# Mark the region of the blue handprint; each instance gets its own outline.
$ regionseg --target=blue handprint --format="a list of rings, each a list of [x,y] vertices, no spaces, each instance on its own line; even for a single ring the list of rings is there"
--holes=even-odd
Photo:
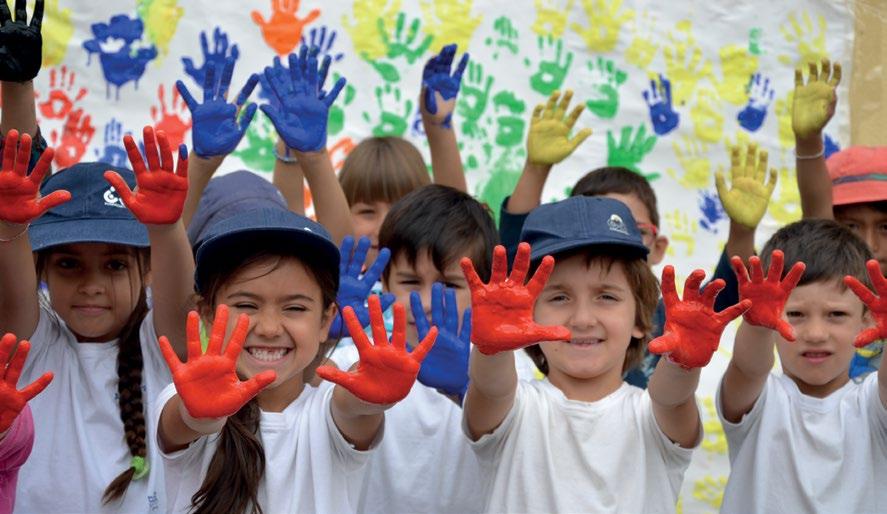
[[[422,78],[424,107],[430,115],[438,114],[438,107],[435,93],[439,94],[445,102],[456,98],[460,88],[462,76],[468,63],[469,53],[464,53],[452,75],[449,73],[458,47],[455,43],[443,47],[440,54],[433,56],[425,65]],[[451,128],[451,124],[453,107],[451,107],[440,123],[444,127]]]
[[[774,98],[775,92],[770,86],[770,79],[762,77],[761,73],[756,73],[751,79],[748,86],[749,96],[749,101],[745,108],[737,115],[737,120],[742,127],[751,132],[757,131],[762,126],[766,116],[768,107]]]
[[[651,79],[650,84],[650,90],[643,92],[643,96],[648,106],[650,116],[654,131],[657,135],[662,136],[667,134],[679,126],[680,116],[673,108],[672,103],[671,83],[664,75],[660,74],[658,86],[655,79]]]
[[[144,73],[148,63],[157,57],[157,51],[155,46],[145,47],[133,46],[142,37],[144,30],[143,21],[138,18],[130,18],[126,15],[116,15],[111,17],[110,23],[95,23],[91,27],[94,38],[83,43],[83,47],[88,53],[91,62],[92,54],[99,54],[104,77],[108,84],[106,96],[110,97],[110,85],[116,86],[115,99],[119,99],[119,89],[128,82],[134,82],[137,89],[139,79]]]
[[[310,48],[318,48],[319,56],[325,56],[329,55],[333,61],[338,62],[345,56],[342,52],[334,53],[332,49],[338,33],[334,30],[325,26],[320,27],[312,27],[309,32],[309,38],[306,40],[303,32],[301,39],[301,45]]]
[[[698,205],[702,216],[699,221],[700,226],[705,230],[716,234],[718,230],[717,224],[727,217],[717,193],[716,192],[703,190],[699,194]]]
[[[346,83],[345,78],[339,78],[329,93],[323,90],[331,59],[329,55],[324,58],[321,67],[317,66],[317,49],[302,47],[299,54],[289,54],[289,72],[284,74],[282,64],[279,69],[266,67],[264,73],[267,84],[276,101],[261,106],[262,111],[270,118],[279,135],[288,147],[301,152],[314,152],[323,150],[326,146],[328,120],[330,107]]]
[[[366,237],[360,237],[355,250],[353,236],[346,236],[343,240],[340,250],[340,281],[336,299],[339,307],[339,311],[333,321],[329,333],[330,338],[348,337],[348,332],[343,322],[341,310],[350,305],[354,310],[363,328],[369,327],[370,319],[366,303],[374,285],[380,278],[390,258],[390,251],[386,248],[380,249],[377,259],[361,277],[361,273],[372,242]],[[382,311],[386,311],[395,300],[395,296],[390,293],[381,294]]]
[[[122,142],[124,134],[122,124],[114,118],[111,118],[104,128],[104,147],[102,150],[96,149],[95,153],[98,161],[116,167],[123,167],[128,166],[128,156]]]
[[[201,67],[197,68],[190,57],[183,57],[182,61],[186,74],[193,78],[196,84],[201,86],[205,84],[205,76],[209,65],[212,64],[216,70],[222,70],[228,59],[232,59],[236,62],[239,57],[239,50],[237,44],[234,44],[229,47],[228,35],[222,31],[220,27],[216,27],[213,32],[213,47],[212,52],[209,47],[207,35],[205,31],[201,31],[200,40],[204,63]]]
[[[828,159],[831,155],[842,150],[838,142],[831,137],[830,135],[826,134],[824,138],[824,158]]]
[[[439,332],[434,346],[422,363],[418,377],[420,383],[448,394],[462,397],[466,391],[469,379],[468,372],[470,352],[471,318],[471,308],[466,308],[462,318],[461,331],[459,327],[459,318],[455,290],[446,288],[440,283],[434,283],[432,287],[431,304],[431,325],[436,326]],[[431,329],[418,293],[413,291],[410,295],[411,309],[417,330],[418,340],[422,340]]]
[[[223,156],[233,152],[243,137],[255,114],[257,106],[253,103],[247,105],[243,114],[238,121],[238,115],[258,82],[258,75],[252,74],[238,95],[234,104],[228,103],[226,99],[233,73],[234,59],[230,57],[225,63],[220,77],[217,81],[215,63],[207,62],[203,88],[203,103],[198,103],[182,81],[177,81],[176,86],[191,113],[192,123],[192,141],[194,152],[201,157]]]

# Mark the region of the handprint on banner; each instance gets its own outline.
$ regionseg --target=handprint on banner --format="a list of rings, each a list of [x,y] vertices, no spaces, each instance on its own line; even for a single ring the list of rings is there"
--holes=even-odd
[[[647,135],[645,124],[640,124],[635,132],[633,126],[626,126],[621,129],[618,145],[611,131],[607,130],[607,144],[608,148],[607,165],[624,167],[643,176],[650,181],[658,179],[661,174],[657,172],[645,173],[639,168],[640,162],[654,149],[657,139],[655,135]]]
[[[320,9],[313,9],[304,17],[299,17],[298,12],[301,0],[271,0],[271,17],[266,21],[262,13],[254,9],[251,14],[252,21],[261,29],[263,38],[268,46],[281,56],[290,54],[300,42],[303,29],[321,15]]]
[[[50,90],[46,100],[38,104],[40,116],[45,120],[64,120],[86,95],[87,91],[85,87],[76,88],[76,73],[63,65],[59,68],[52,68],[49,73],[49,84]]]
[[[782,26],[780,30],[786,42],[795,47],[795,55],[784,54],[779,56],[779,60],[783,64],[794,68],[803,66],[810,62],[817,63],[829,57],[826,48],[826,32],[827,28],[825,16],[817,15],[818,27],[818,32],[814,27],[810,13],[805,11],[802,15],[803,27],[797,13],[790,14],[786,24]]]
[[[390,27],[397,14],[401,9],[401,0],[355,0],[350,9],[351,18],[343,14],[341,21],[342,25],[348,33],[355,49],[365,59],[371,62],[386,55],[388,49],[379,38],[378,20],[382,19],[386,24],[386,29]]]
[[[614,118],[619,108],[619,89],[626,81],[628,77],[626,72],[618,68],[612,60],[606,60],[602,57],[598,57],[596,62],[588,61],[587,66],[591,73],[589,98],[586,102],[587,109],[601,119],[610,119]]]
[[[702,190],[699,195],[698,204],[701,216],[699,220],[700,227],[709,232],[717,234],[718,230],[718,223],[726,219],[727,216],[716,191]]]
[[[722,79],[716,83],[717,91],[722,99],[734,105],[742,105],[748,98],[748,89],[749,81],[758,69],[759,59],[748,52],[746,45],[734,44],[722,47],[719,52],[721,65]]]
[[[503,162],[497,162],[491,167],[489,177],[478,189],[475,195],[481,203],[489,206],[495,221],[498,226],[499,220],[500,209],[491,207],[495,205],[500,205],[506,196],[510,195],[513,191],[521,174],[519,166],[508,166],[506,163],[509,159],[499,159]]]
[[[342,167],[346,158],[355,147],[356,145],[350,137],[344,136],[337,141],[331,146],[327,150],[334,169],[334,170],[339,171]],[[310,204],[306,199],[306,207]]]
[[[634,18],[635,12],[629,9],[622,9],[623,0],[581,0],[581,4],[588,20],[587,27],[576,23],[571,23],[570,28],[576,32],[585,42],[590,52],[601,53],[611,52],[615,49],[622,26],[628,21]]]
[[[342,52],[335,52],[333,49],[338,34],[336,30],[326,26],[312,27],[308,33],[308,37],[303,33],[301,40],[301,45],[310,48],[318,48],[318,53],[317,57],[320,62],[325,56],[329,56],[333,62],[337,62],[343,59],[344,55]]]
[[[656,16],[645,9],[640,16],[633,18],[631,26],[632,40],[625,53],[625,57],[626,61],[643,70],[647,70],[656,54],[658,50],[658,46],[653,39],[658,26],[658,22]]]
[[[460,95],[458,97],[456,110],[459,117],[462,121],[462,132],[467,138],[481,140],[486,139],[487,133],[486,129],[481,125],[480,121],[486,110],[489,103],[492,85],[494,80],[492,75],[485,75],[482,64],[471,60],[468,64],[467,72],[464,77]]]
[[[449,44],[454,44],[463,49],[467,49],[474,33],[484,18],[481,12],[476,16],[471,15],[475,0],[449,0],[445,1],[433,0],[423,0],[420,4],[425,28],[425,32],[433,36],[435,45],[438,47]]]
[[[91,115],[85,114],[81,108],[70,112],[60,134],[55,128],[50,132],[50,143],[55,150],[54,163],[58,169],[64,169],[80,162],[95,133],[95,129],[91,122]]]
[[[720,509],[723,499],[724,492],[726,485],[728,479],[724,476],[717,477],[707,476],[693,482],[693,497],[702,502],[717,510]]]
[[[160,51],[163,56],[168,55],[170,43],[176,32],[179,23],[184,13],[184,8],[178,5],[178,0],[137,0],[137,11],[145,26],[148,38]]]
[[[257,112],[237,150],[232,154],[241,160],[249,169],[267,173],[273,172],[276,159],[274,152],[274,146],[277,135],[273,125],[268,117],[263,112]]]
[[[677,246],[683,246],[684,250],[682,256],[689,257],[693,255],[695,251],[698,228],[696,224],[690,222],[689,217],[678,209],[666,213],[665,220],[666,224],[669,228],[668,232],[671,243],[668,247],[667,254],[672,257],[677,257]]]
[[[98,54],[104,77],[108,84],[105,96],[110,97],[111,85],[115,86],[115,99],[119,100],[119,92],[121,87],[129,82],[133,82],[137,88],[139,80],[145,72],[148,63],[157,57],[157,50],[155,46],[142,46],[141,41],[145,26],[140,18],[130,18],[125,15],[116,15],[111,17],[110,23],[95,23],[90,27],[94,38],[84,42],[83,47],[88,53],[90,62],[93,54]]]
[[[517,55],[519,51],[519,33],[510,19],[504,16],[495,19],[493,29],[495,35],[486,38],[485,43],[488,47],[493,47],[493,60],[499,60],[499,53],[500,49],[505,50],[513,56]]]
[[[677,128],[680,122],[680,115],[673,109],[671,83],[664,75],[660,74],[658,84],[656,80],[651,78],[650,83],[650,89],[643,92],[643,97],[648,106],[650,119],[655,133],[660,136],[664,136]]]
[[[72,12],[70,8],[60,9],[58,0],[47,0],[45,4],[45,11],[41,30],[43,38],[42,59],[43,67],[57,66],[63,61],[67,52],[68,45],[73,35],[74,27],[71,18]]]
[[[713,87],[706,85],[698,90],[695,103],[690,110],[690,117],[693,123],[695,136],[700,140],[711,143],[717,143],[722,139],[724,130],[725,117],[723,113],[723,103],[721,102],[717,92]]]
[[[561,39],[554,40],[551,36],[546,38],[538,37],[537,41],[540,58],[537,70],[530,78],[530,85],[533,90],[545,96],[549,96],[554,92],[561,89],[573,60],[574,54],[568,50],[564,53],[563,43]]]
[[[713,397],[702,397],[703,417],[703,425],[704,435],[701,444],[701,448],[705,451],[721,455],[726,455],[728,450],[727,442],[723,427],[718,417]],[[717,351],[722,352],[726,352],[722,347]]]
[[[524,134],[526,126],[526,122],[524,119],[524,114],[526,110],[526,105],[524,101],[516,97],[515,93],[510,91],[501,91],[495,95],[493,99],[494,109],[496,113],[497,130],[495,137],[496,144],[501,147],[517,147],[521,146],[524,140]]]
[[[763,51],[761,47],[761,39],[763,32],[761,28],[756,27],[749,30],[749,39],[748,50],[750,54],[758,56],[762,55]]]
[[[792,126],[792,110],[794,90],[789,88],[785,97],[776,100],[774,107],[774,114],[776,115],[778,123],[778,138],[780,147],[787,150],[793,148],[795,144],[795,138]]]
[[[385,136],[392,136],[403,137],[409,127],[409,121],[413,113],[414,102],[409,98],[404,98],[399,87],[388,84],[375,88],[376,103],[379,110],[379,114],[372,129],[373,135],[378,137]],[[373,123],[373,118],[369,112],[364,112],[363,117],[366,122]]]
[[[568,17],[576,0],[534,0],[536,12],[536,17],[531,29],[535,33],[541,37],[545,37],[550,36],[556,38],[561,38],[565,30]]]
[[[329,112],[327,130],[328,135],[333,136],[337,135],[344,129],[345,119],[345,108],[352,104],[356,96],[356,89],[352,84],[347,83],[343,91],[342,97],[342,101],[336,102],[330,107]],[[332,83],[334,84],[339,81],[340,76],[337,72],[333,74]]]
[[[768,211],[771,217],[780,225],[786,225],[802,218],[802,214],[800,203],[800,194],[798,190],[797,179],[793,170],[788,167],[782,167],[779,169],[778,190],[778,194],[776,194],[768,207]]]
[[[206,71],[210,65],[216,70],[223,70],[228,59],[232,59],[236,63],[239,57],[239,50],[237,44],[229,44],[229,40],[228,35],[217,26],[213,31],[213,45],[211,50],[208,40],[207,33],[201,30],[200,37],[200,41],[203,64],[198,68],[191,57],[184,57],[181,59],[185,73],[189,75],[197,85],[203,86],[205,82],[205,77]]]
[[[824,140],[824,158],[827,159],[833,154],[842,150],[839,143],[829,135],[825,133]]]
[[[102,149],[95,149],[96,160],[111,166],[120,167],[124,167],[129,166],[128,155],[123,144],[123,139],[124,133],[122,124],[114,118],[111,118],[104,128],[104,140]]]
[[[757,131],[762,126],[766,116],[767,110],[774,99],[775,93],[774,89],[770,85],[770,79],[763,77],[760,73],[756,73],[749,83],[748,88],[748,103],[744,109],[736,116],[740,126],[751,132]]]
[[[673,141],[672,146],[675,156],[682,169],[682,174],[671,168],[668,169],[668,174],[684,188],[693,190],[706,188],[710,186],[712,181],[712,168],[710,158],[710,145],[694,137],[684,134],[679,141]]]
[[[670,31],[668,35],[669,44],[662,48],[666,67],[666,74],[673,83],[673,97],[675,105],[683,106],[691,99],[701,81],[713,79],[711,62],[705,59],[692,31],[691,21],[686,20],[678,22],[674,31]]]
[[[185,140],[186,133],[190,130],[192,123],[188,108],[175,87],[169,87],[173,94],[170,103],[166,103],[166,91],[162,83],[158,87],[158,101],[160,108],[153,104],[150,110],[151,116],[155,130],[165,132],[171,147],[178,148]]]
[[[377,26],[378,34],[386,50],[383,58],[372,60],[364,51],[360,54],[376,70],[384,81],[390,83],[400,82],[401,76],[398,70],[404,66],[390,62],[403,57],[410,66],[419,59],[428,49],[434,37],[429,35],[419,38],[421,22],[418,18],[414,19],[407,29],[405,13],[401,12],[397,16],[393,33],[389,35],[385,25],[385,20],[381,17],[377,19]]]

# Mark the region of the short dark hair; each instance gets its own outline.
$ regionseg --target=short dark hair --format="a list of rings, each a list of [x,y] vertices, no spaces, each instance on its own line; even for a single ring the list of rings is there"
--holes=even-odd
[[[471,259],[480,277],[487,281],[491,270],[493,248],[498,242],[498,234],[490,210],[471,196],[453,188],[440,185],[428,185],[412,191],[392,205],[380,229],[378,246],[390,249],[392,260],[402,253],[413,266],[420,252],[428,251],[435,266],[442,271],[465,255]],[[390,268],[386,268],[384,277],[387,279]]]
[[[632,194],[638,197],[649,212],[651,223],[658,228],[660,221],[656,195],[652,187],[646,178],[624,167],[602,167],[591,171],[578,180],[572,189],[571,196],[602,196],[610,193],[625,194]]]
[[[818,219],[803,219],[781,228],[769,239],[762,250],[762,263],[765,270],[769,268],[771,253],[778,248],[784,253],[785,259],[783,278],[796,262],[803,262],[806,266],[805,271],[800,280],[799,285],[831,281],[837,281],[843,284],[843,277],[849,275],[855,277],[865,284],[870,285],[865,263],[873,257],[871,251],[865,243],[849,229],[834,220]]]

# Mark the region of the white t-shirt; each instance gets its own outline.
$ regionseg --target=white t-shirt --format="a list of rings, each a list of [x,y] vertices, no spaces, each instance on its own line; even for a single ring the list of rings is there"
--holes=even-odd
[[[372,451],[357,451],[345,440],[333,421],[331,410],[332,384],[324,382],[319,388],[306,385],[299,397],[281,412],[261,412],[258,435],[264,449],[266,465],[263,479],[259,486],[258,498],[265,513],[346,513],[355,511],[356,502],[366,463]],[[163,455],[169,511],[185,514],[191,507],[191,497],[201,486],[218,444],[218,434],[199,438],[184,450]],[[154,412],[157,421],[164,405],[177,393],[172,383],[159,395]],[[377,446],[385,430],[381,429],[371,447]],[[153,432],[151,437],[156,441],[157,433]]]
[[[723,419],[719,388],[717,406],[728,442],[731,471],[723,499],[721,513],[797,512],[812,513],[887,513],[887,490],[882,483],[887,474],[887,412],[879,399],[877,374],[872,373],[860,385],[850,381],[839,390],[822,399],[804,395],[788,376],[770,375],[760,396],[751,410],[736,425]]]
[[[656,423],[649,395],[643,390],[625,383],[607,397],[592,403],[567,399],[562,392],[546,380],[519,383],[513,407],[499,427],[471,444],[479,458],[485,477],[485,512],[593,513],[673,513],[684,474],[690,462],[692,451],[670,441]],[[467,425],[462,427],[468,435]]]
[[[19,381],[20,388],[48,371],[54,372],[54,379],[44,391],[29,402],[34,417],[35,443],[30,457],[20,470],[17,491],[15,513],[128,513],[163,512],[166,506],[163,484],[163,467],[154,441],[147,440],[149,473],[143,479],[131,482],[122,500],[102,506],[102,494],[112,480],[129,467],[132,457],[124,437],[124,430],[117,401],[117,342],[79,343],[55,312],[41,305],[40,317],[35,333],[30,339],[31,349]],[[147,434],[154,432],[153,421],[148,410],[161,390],[172,380],[160,351],[153,324],[153,315],[149,312],[139,329],[143,359],[142,388]]]

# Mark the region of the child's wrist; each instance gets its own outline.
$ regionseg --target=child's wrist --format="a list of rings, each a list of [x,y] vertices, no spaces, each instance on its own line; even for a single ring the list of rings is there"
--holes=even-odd
[[[797,157],[801,159],[818,157],[823,152],[824,148],[821,132],[817,132],[816,134],[804,138],[796,137],[796,144],[795,153]]]
[[[8,222],[9,221],[0,220],[0,243],[6,243],[11,242],[23,236],[28,230],[30,223],[20,224]]]
[[[183,422],[187,427],[196,432],[201,434],[208,435],[217,433],[221,431],[227,421],[227,417],[215,418],[195,418],[189,413],[183,401],[179,400],[179,412]]]

